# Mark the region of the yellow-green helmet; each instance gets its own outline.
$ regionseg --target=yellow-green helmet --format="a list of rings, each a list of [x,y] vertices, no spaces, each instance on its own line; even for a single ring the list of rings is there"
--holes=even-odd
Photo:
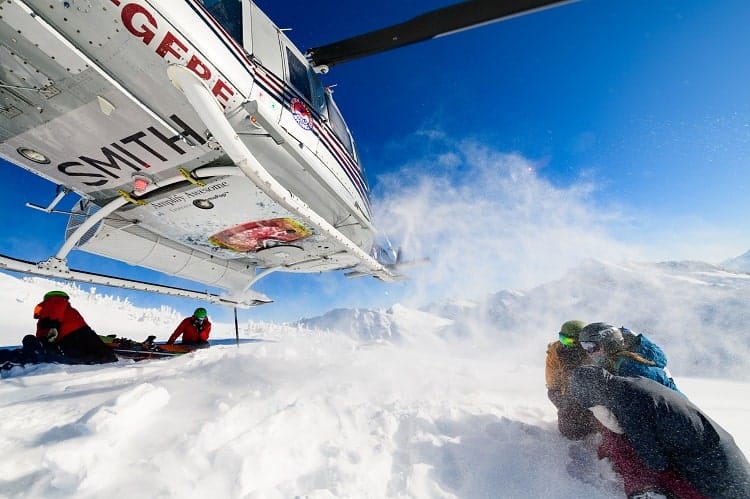
[[[579,334],[586,324],[582,321],[578,320],[571,320],[566,322],[561,326],[559,334],[576,340],[579,339]]]

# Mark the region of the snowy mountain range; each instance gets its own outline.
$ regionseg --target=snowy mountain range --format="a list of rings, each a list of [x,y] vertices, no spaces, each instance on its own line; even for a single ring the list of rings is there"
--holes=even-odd
[[[719,265],[728,270],[738,272],[750,272],[750,251],[748,251],[736,257],[726,260]]]
[[[481,302],[453,301],[431,304],[423,309],[422,330],[416,331],[402,323],[405,319],[400,307],[384,310],[334,310],[320,317],[302,320],[297,325],[311,329],[334,330],[362,340],[405,341],[407,330],[422,337],[463,338],[482,345],[502,343],[529,355],[537,355],[555,335],[561,323],[569,319],[579,319],[585,322],[608,322],[641,332],[666,348],[673,373],[696,376],[713,376],[715,372],[741,379],[750,379],[750,280],[749,274],[727,271],[725,266],[692,261],[652,263],[627,262],[619,264],[588,260],[558,280],[546,283],[527,291],[505,290],[489,296]]]

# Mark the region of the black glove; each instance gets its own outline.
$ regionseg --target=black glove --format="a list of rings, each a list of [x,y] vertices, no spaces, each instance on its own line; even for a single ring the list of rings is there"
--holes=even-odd
[[[559,408],[565,406],[569,404],[569,398],[564,395],[560,390],[548,389],[547,395],[549,399],[555,406]]]

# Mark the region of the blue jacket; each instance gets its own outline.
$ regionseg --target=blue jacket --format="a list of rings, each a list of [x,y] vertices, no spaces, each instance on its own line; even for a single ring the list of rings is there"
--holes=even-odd
[[[646,359],[655,363],[657,365],[651,366],[626,357],[618,357],[614,362],[614,367],[613,374],[621,376],[632,377],[642,376],[654,380],[671,389],[679,392],[678,388],[671,377],[665,370],[667,363],[667,358],[661,348],[642,334],[635,334],[624,328],[623,333],[627,350],[637,354]]]

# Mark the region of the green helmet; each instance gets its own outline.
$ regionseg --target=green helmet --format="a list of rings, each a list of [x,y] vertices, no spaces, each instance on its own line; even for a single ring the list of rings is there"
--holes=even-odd
[[[571,320],[566,322],[561,326],[559,334],[576,340],[579,339],[579,334],[586,324],[582,321],[578,320]]]
[[[194,310],[193,317],[201,319],[206,318],[207,314],[207,312],[205,308],[200,307]]]
[[[69,296],[66,292],[58,290],[53,290],[55,291],[50,291],[45,294],[43,299],[46,300],[53,297],[61,297],[69,300]]]

